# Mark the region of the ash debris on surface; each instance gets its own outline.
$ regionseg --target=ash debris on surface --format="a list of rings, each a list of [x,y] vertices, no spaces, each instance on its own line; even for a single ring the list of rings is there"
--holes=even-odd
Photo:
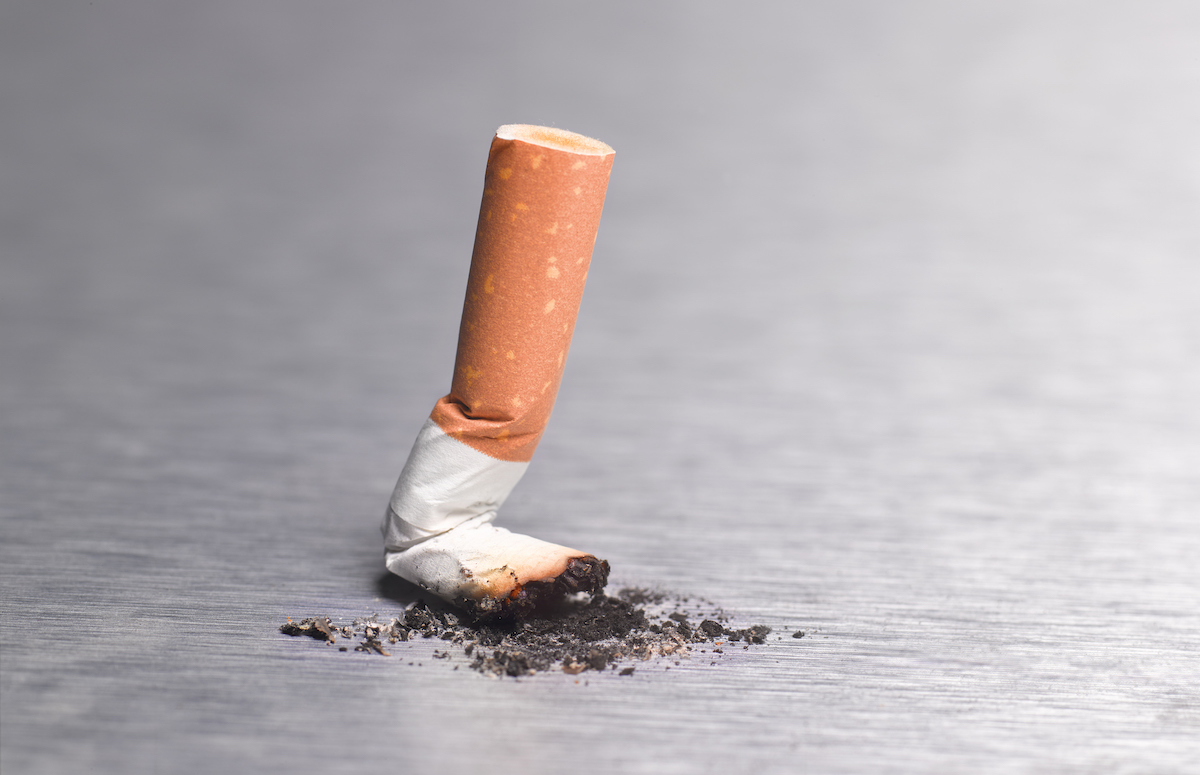
[[[359,639],[353,650],[390,656],[395,644],[418,639],[436,640],[461,649],[471,668],[487,675],[519,677],[557,669],[568,674],[618,669],[621,676],[633,675],[635,664],[656,658],[683,659],[698,649],[714,659],[725,653],[721,647],[741,643],[744,648],[763,643],[771,628],[761,625],[738,629],[727,626],[728,615],[707,601],[674,597],[642,589],[626,588],[613,597],[601,593],[584,599],[567,599],[558,607],[530,620],[503,623],[471,621],[461,612],[419,601],[388,622],[379,622],[377,615],[353,620],[350,626],[334,626],[327,617],[306,618],[297,624],[290,620],[279,629],[292,636],[307,635],[334,645],[339,637],[351,641]],[[450,650],[433,653],[436,659],[451,659]]]

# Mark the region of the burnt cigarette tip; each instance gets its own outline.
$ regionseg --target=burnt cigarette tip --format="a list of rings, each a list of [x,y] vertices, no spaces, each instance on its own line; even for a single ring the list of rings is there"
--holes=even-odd
[[[505,596],[472,599],[463,597],[455,600],[455,604],[473,614],[478,620],[519,621],[533,617],[551,608],[568,596],[579,593],[598,594],[607,584],[610,568],[608,561],[589,555],[571,559],[563,572],[554,578],[520,584]]]

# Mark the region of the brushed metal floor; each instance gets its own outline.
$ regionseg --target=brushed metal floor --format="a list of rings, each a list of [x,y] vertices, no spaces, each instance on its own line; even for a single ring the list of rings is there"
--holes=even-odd
[[[282,771],[518,772],[1194,772],[1200,763],[1200,202],[1200,15],[1190,3],[873,3],[613,4],[596,13],[525,1],[493,8],[112,2],[70,6],[23,2],[0,9],[0,616],[0,768],[4,773]],[[378,520],[417,429],[448,382],[488,140],[501,122],[549,123],[602,138],[618,149],[608,202],[562,394],[539,454],[503,514],[505,525],[608,557],[616,580],[704,597],[776,633],[763,647],[614,674],[495,681],[430,656],[435,645],[418,641],[389,658],[343,653],[276,632],[286,616],[395,614],[415,593],[382,573]]]

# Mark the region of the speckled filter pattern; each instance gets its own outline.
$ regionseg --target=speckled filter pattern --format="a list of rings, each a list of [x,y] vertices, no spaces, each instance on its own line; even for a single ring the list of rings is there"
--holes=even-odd
[[[449,435],[480,452],[496,459],[521,462],[530,460],[549,419],[559,387],[591,259],[614,155],[577,152],[496,136],[491,146],[462,320],[451,392],[437,403],[430,417]]]

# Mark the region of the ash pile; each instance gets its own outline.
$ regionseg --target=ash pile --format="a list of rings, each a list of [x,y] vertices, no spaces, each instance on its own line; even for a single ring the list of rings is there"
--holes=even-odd
[[[433,650],[433,658],[450,660],[452,646],[466,657],[470,668],[487,675],[520,677],[557,669],[568,674],[617,670],[620,675],[632,675],[636,665],[653,659],[679,660],[700,651],[714,666],[726,648],[762,644],[771,630],[762,624],[740,629],[729,627],[726,614],[706,601],[683,598],[627,587],[614,596],[600,594],[587,598],[568,599],[552,611],[522,622],[471,622],[463,613],[420,601],[408,607],[403,614],[383,623],[375,616],[356,619],[348,626],[336,626],[323,616],[284,624],[279,630],[290,635],[307,635],[332,645],[348,640],[356,652],[391,656],[402,643],[425,640],[441,641],[445,646]],[[350,651],[351,645],[340,645],[339,651]]]

